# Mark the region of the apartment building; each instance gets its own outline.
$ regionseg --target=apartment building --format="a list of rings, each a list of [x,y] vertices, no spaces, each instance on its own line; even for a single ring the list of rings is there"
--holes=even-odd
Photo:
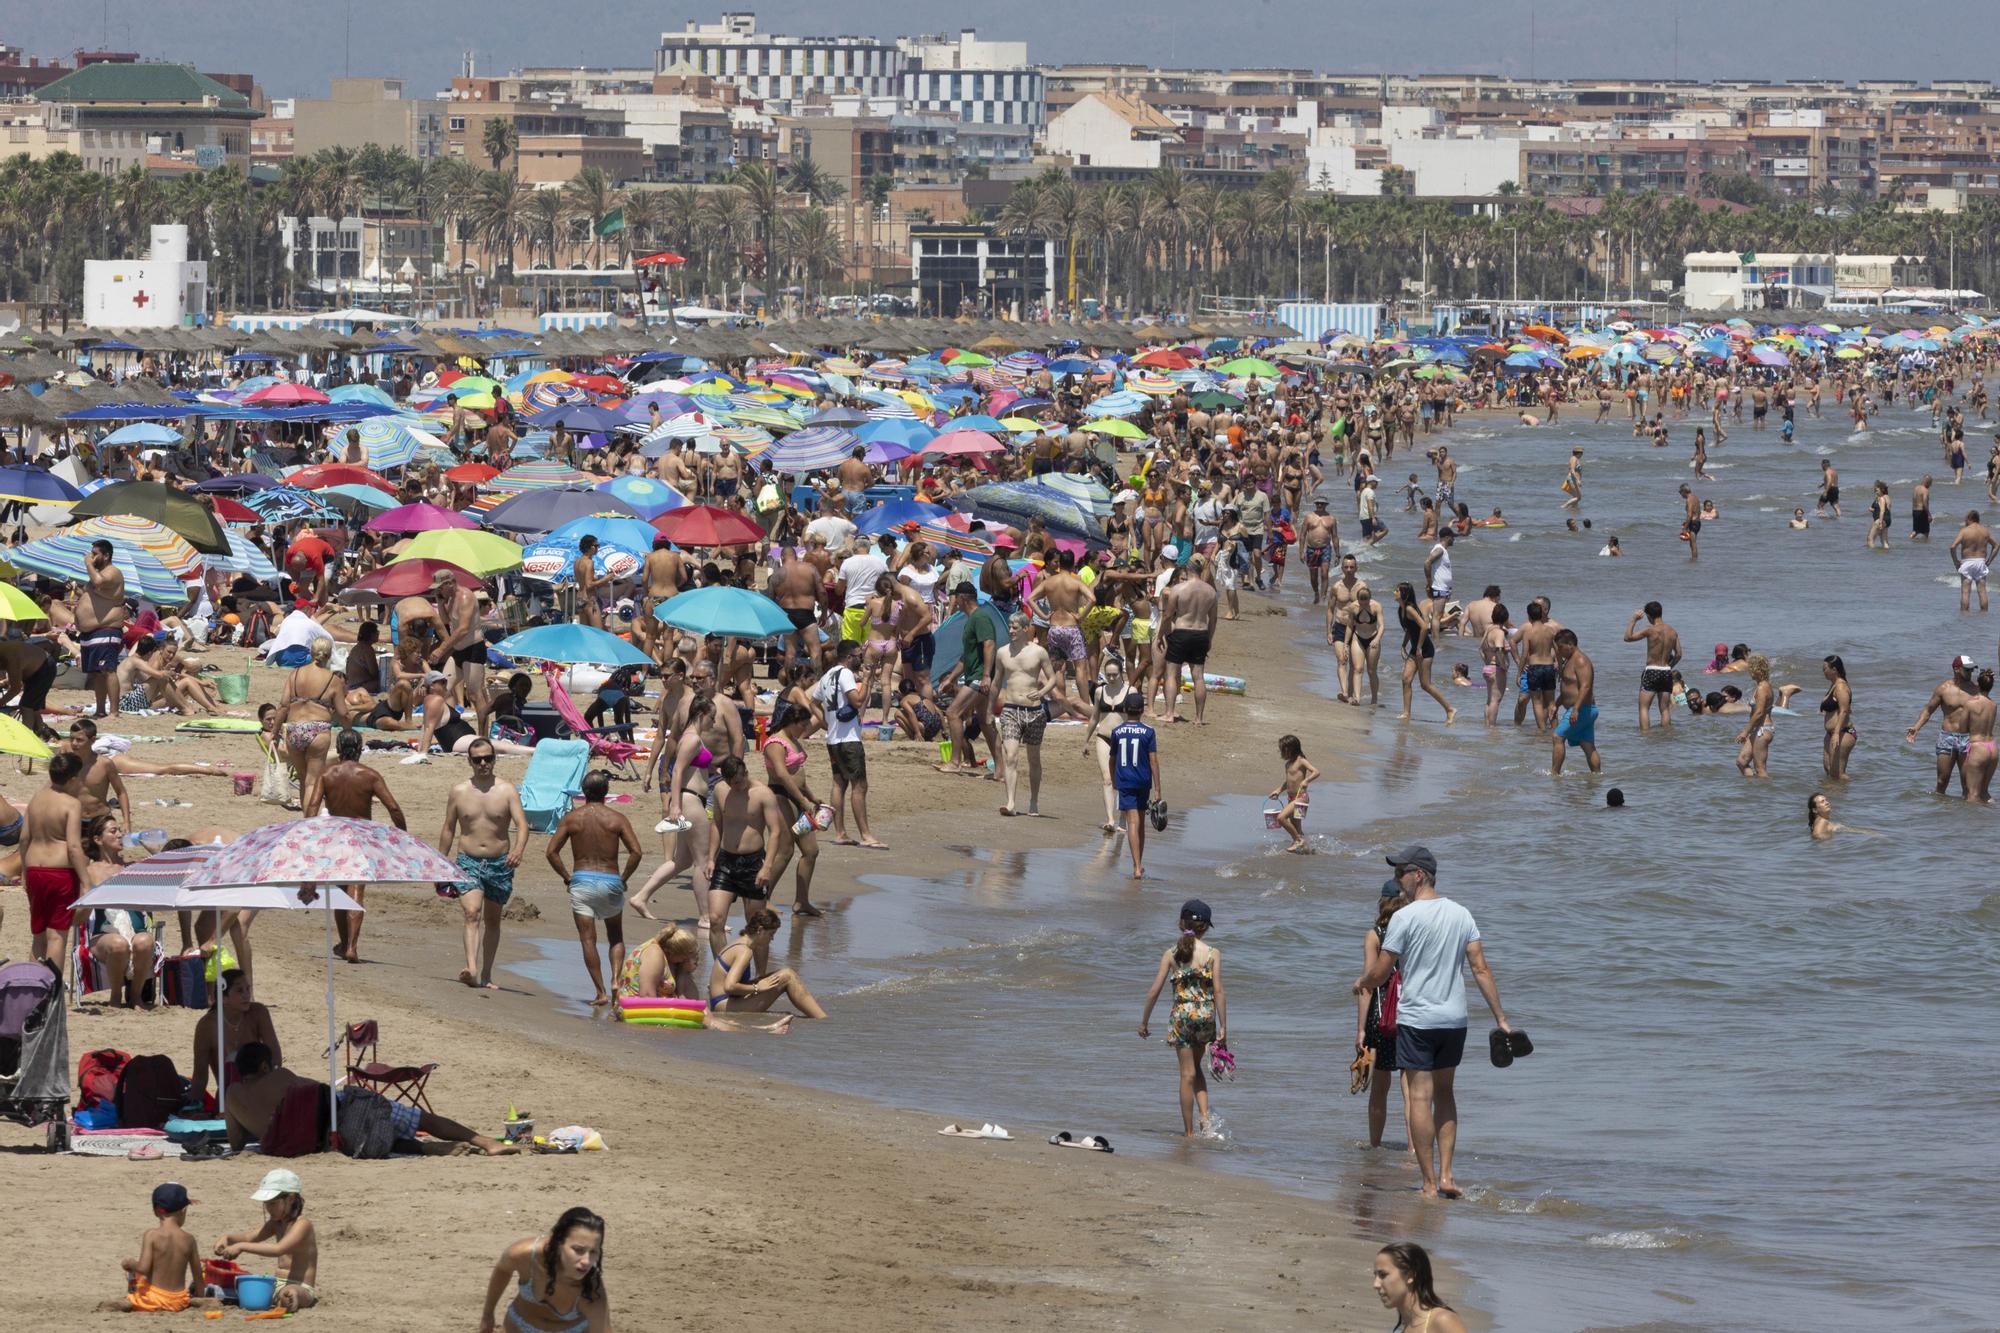
[[[305,156],[332,147],[358,148],[371,143],[385,149],[399,148],[421,162],[446,155],[446,103],[440,99],[408,97],[402,79],[372,78],[332,78],[326,99],[292,98],[292,151]]]
[[[615,184],[650,178],[651,159],[640,139],[627,134],[622,110],[594,109],[573,103],[552,101],[527,94],[518,78],[492,78],[456,76],[445,106],[445,155],[469,161],[480,167],[515,171],[523,183],[538,185],[563,184],[591,166],[603,171]],[[495,162],[486,149],[486,125],[496,119],[511,124],[516,138],[514,151]]]
[[[790,104],[811,94],[856,94],[866,97],[895,98],[900,95],[905,56],[895,44],[858,36],[782,36],[759,31],[754,13],[724,13],[718,23],[706,24],[689,19],[680,33],[662,33],[654,68],[663,74],[679,65],[729,82],[780,110],[790,110]]]

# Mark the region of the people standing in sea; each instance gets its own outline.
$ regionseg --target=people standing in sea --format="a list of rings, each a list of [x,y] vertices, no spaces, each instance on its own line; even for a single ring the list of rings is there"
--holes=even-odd
[[[1367,591],[1367,585],[1358,578],[1358,563],[1354,555],[1343,555],[1340,562],[1340,575],[1326,586],[1326,638],[1334,653],[1339,702],[1357,703],[1350,678],[1356,674],[1351,666],[1351,658],[1356,650],[1351,623],[1357,595]]]
[[[1659,601],[1650,601],[1631,615],[1624,636],[1624,642],[1644,642],[1646,655],[1641,674],[1638,700],[1639,726],[1642,733],[1648,730],[1651,709],[1656,706],[1661,728],[1670,727],[1673,704],[1673,674],[1681,656],[1679,636],[1676,630],[1663,619],[1663,609]],[[1647,623],[1643,629],[1638,626],[1643,617]]]
[[[1427,847],[1414,844],[1386,858],[1401,892],[1412,901],[1392,915],[1373,964],[1352,984],[1356,996],[1383,986],[1393,973],[1400,972],[1397,1021],[1397,1066],[1402,1073],[1413,1147],[1423,1179],[1424,1198],[1460,1198],[1452,1167],[1459,1130],[1454,1077],[1463,1055],[1468,1019],[1463,976],[1468,965],[1501,1033],[1511,1033],[1474,917],[1464,906],[1437,893],[1438,861]]]
[[[1594,666],[1588,656],[1579,651],[1577,635],[1566,627],[1554,635],[1554,652],[1558,678],[1557,719],[1552,734],[1552,775],[1560,776],[1568,747],[1582,749],[1591,773],[1602,772],[1601,759],[1594,742],[1598,709],[1594,699]]]
[[[1858,738],[1852,719],[1852,697],[1843,658],[1838,655],[1828,655],[1823,660],[1823,673],[1828,682],[1828,691],[1819,706],[1825,728],[1823,748],[1823,769],[1829,780],[1844,781],[1847,776],[1847,764]]]
[[[1684,506],[1684,516],[1679,538],[1688,543],[1691,563],[1698,560],[1698,538],[1702,525],[1699,502],[1690,486],[1683,484],[1677,489]]]
[[[1826,517],[1830,508],[1833,519],[1841,517],[1839,498],[1838,473],[1829,460],[1822,459],[1820,465],[1822,476],[1816,510],[1817,516]]]
[[[1432,616],[1418,601],[1413,586],[1406,581],[1397,586],[1397,616],[1402,635],[1403,663],[1401,673],[1403,711],[1397,715],[1398,720],[1411,720],[1414,682],[1443,707],[1447,726],[1454,721],[1456,711],[1432,681],[1432,664],[1436,648]]]
[[[1953,772],[1959,772],[1962,793],[1969,790],[1962,768],[1970,743],[1968,711],[1975,685],[1976,662],[1969,655],[1959,654],[1952,660],[1950,677],[1934,689],[1916,720],[1906,733],[1906,743],[1915,743],[1917,734],[1934,712],[1939,715],[1940,729],[1936,743],[1936,793],[1946,794]]]
[[[1139,691],[1128,692],[1123,704],[1124,721],[1111,730],[1112,776],[1127,836],[1134,879],[1144,878],[1143,860],[1149,801],[1159,799],[1163,783],[1163,769],[1157,749],[1157,732],[1143,721],[1146,701]]]
[[[1879,541],[1879,549],[1885,551],[1889,549],[1888,535],[1893,518],[1889,489],[1885,482],[1877,480],[1874,484],[1870,507],[1870,523],[1865,544],[1866,549],[1875,550]]]
[[[1978,511],[1967,511],[1964,523],[1951,544],[1950,557],[1956,566],[1960,582],[1960,608],[1962,613],[1969,611],[1971,594],[1976,587],[1981,613],[1989,611],[1987,583],[1990,564],[2000,547],[1989,530],[1982,522]]]
[[[1370,1148],[1380,1147],[1386,1127],[1388,1095],[1397,1067],[1395,1060],[1400,980],[1393,968],[1383,985],[1357,995],[1357,1023],[1355,1045],[1357,1059],[1365,1051],[1374,1053],[1369,1068],[1367,1116]],[[1364,936],[1364,976],[1373,970],[1392,915],[1410,902],[1395,878],[1388,879],[1382,887],[1373,924]],[[1407,1096],[1404,1101],[1406,1141],[1414,1152],[1414,1136],[1409,1127]]]
[[[1163,990],[1171,983],[1173,994],[1168,1037],[1179,1064],[1179,1100],[1185,1137],[1213,1134],[1204,1058],[1211,1044],[1226,1047],[1226,1005],[1219,951],[1204,940],[1212,925],[1212,912],[1204,901],[1192,898],[1183,904],[1179,918],[1180,938],[1162,954],[1158,972],[1147,995],[1137,1031],[1142,1040],[1150,1037],[1150,1018]]]
[[[1927,473],[1912,489],[1911,540],[1928,542],[1931,524],[1930,495],[1934,479]]]
[[[438,845],[440,853],[450,858],[457,848],[455,863],[465,876],[464,882],[440,888],[440,895],[456,898],[462,911],[466,965],[457,978],[463,985],[478,989],[493,989],[492,973],[500,943],[504,910],[514,891],[514,876],[526,847],[529,829],[517,788],[495,774],[497,752],[491,740],[475,736],[466,750],[471,778],[454,786],[448,796]]]
[[[1739,770],[1746,778],[1767,778],[1769,749],[1774,735],[1773,709],[1775,705],[1775,690],[1771,683],[1769,661],[1762,653],[1753,653],[1746,660],[1746,670],[1754,683],[1749,714],[1743,729],[1736,738],[1740,748],[1736,763]]]
[[[1527,622],[1516,635],[1515,656],[1522,669],[1516,708],[1516,726],[1521,723],[1526,705],[1532,704],[1537,732],[1548,729],[1553,717],[1557,684],[1554,643],[1558,629],[1550,617],[1545,599],[1537,597],[1527,605]]]
[[[1504,604],[1493,599],[1485,612],[1485,626],[1479,632],[1483,682],[1486,693],[1484,720],[1489,727],[1497,725],[1509,678],[1514,671],[1510,650],[1510,613]]]
[[[627,817],[605,805],[611,780],[609,772],[599,769],[586,774],[581,784],[582,803],[569,809],[546,842],[546,860],[567,889],[571,913],[589,977],[596,992],[591,1005],[598,1008],[611,1002],[606,977],[614,987],[622,974],[625,957],[623,915],[627,886],[643,859],[644,851]],[[596,946],[597,928],[601,921],[606,935],[609,968],[600,972]],[[566,868],[561,855],[566,846],[571,850],[573,865]],[[627,854],[622,874],[617,863],[621,848]]]
[[[1285,770],[1281,786],[1270,793],[1269,799],[1283,802],[1277,813],[1277,823],[1291,840],[1285,851],[1296,853],[1310,850],[1301,828],[1303,820],[1309,808],[1311,783],[1320,777],[1319,770],[1304,757],[1301,743],[1296,735],[1289,734],[1279,737],[1277,745]]]

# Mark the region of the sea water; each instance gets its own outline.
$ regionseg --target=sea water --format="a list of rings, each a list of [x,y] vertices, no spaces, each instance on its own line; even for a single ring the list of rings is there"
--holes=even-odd
[[[1734,424],[1701,483],[1687,469],[1693,418],[1660,451],[1584,409],[1538,430],[1488,418],[1427,439],[1380,469],[1390,495],[1436,442],[1461,459],[1457,494],[1481,518],[1498,504],[1515,526],[1460,539],[1453,554],[1459,598],[1497,582],[1517,622],[1538,592],[1596,662],[1603,777],[1588,775],[1579,752],[1551,779],[1546,739],[1508,725],[1489,733],[1480,720],[1483,691],[1446,686],[1452,662],[1478,662],[1471,639],[1442,642],[1435,676],[1462,716],[1450,730],[1421,694],[1415,724],[1400,724],[1395,635],[1385,641],[1383,695],[1347,780],[1319,784],[1308,824],[1315,855],[1286,856],[1251,790],[1184,811],[1148,845],[1148,882],[1133,883],[1120,839],[1065,849],[1002,854],[967,839],[940,847],[936,875],[894,878],[778,941],[773,958],[800,967],[839,1025],[777,1041],[678,1042],[675,1049],[1041,1138],[1058,1129],[1109,1134],[1120,1152],[1178,1156],[1320,1198],[1361,1235],[1417,1239],[1457,1266],[1463,1299],[1511,1331],[1671,1323],[1675,1328],[1992,1328],[2000,1295],[2000,1245],[1984,1183],[1999,1081],[1994,810],[1933,795],[1932,736],[1901,738],[1956,653],[1992,662],[2000,618],[1959,615],[1946,549],[1965,509],[1986,507],[1982,485],[1935,487],[1933,542],[1908,541],[1908,484],[1942,467],[1928,416],[1895,407],[1860,437],[1841,419],[1801,420],[1796,444]],[[1459,1081],[1461,1202],[1421,1203],[1406,1154],[1366,1148],[1365,1099],[1345,1092],[1356,1015],[1350,990],[1391,847],[1426,841],[1441,859],[1440,888],[1476,914],[1507,1011],[1538,1049],[1506,1071],[1486,1062],[1486,1011],[1470,987],[1473,1032]],[[1689,680],[1706,689],[1748,678],[1700,674],[1714,642],[1745,642],[1772,657],[1776,683],[1800,682],[1797,717],[1778,717],[1769,782],[1748,783],[1732,767],[1741,718],[1689,718],[1642,738],[1635,728],[1641,645],[1619,642],[1631,611],[1657,598],[1682,636]],[[1135,1029],[1180,899],[1195,892],[1213,905],[1239,1073],[1213,1090],[1220,1137],[1181,1140],[1164,996],[1145,1042]],[[1880,834],[1811,842],[1803,810],[1820,779],[1821,656],[1845,656],[1860,736],[1848,783],[1830,790],[1839,820]],[[1385,499],[1391,540],[1364,553],[1363,572],[1386,601],[1397,581],[1423,582],[1415,518]],[[1284,595],[1319,674],[1315,706],[1334,709],[1331,668],[1296,560]],[[1847,518],[1790,531],[1791,509],[1813,510],[1822,456],[1839,467]],[[1557,486],[1571,445],[1585,445],[1585,535],[1565,532]],[[1692,566],[1677,535],[1683,480],[1720,505]],[[1870,482],[1896,488],[1891,553],[1863,550]],[[1095,788],[1062,805],[1080,829],[1095,825]],[[1333,478],[1324,488],[1352,541],[1350,489]],[[1163,734],[1170,774],[1192,731]],[[1598,557],[1612,533],[1626,556]],[[1389,1141],[1403,1137],[1392,1097]]]

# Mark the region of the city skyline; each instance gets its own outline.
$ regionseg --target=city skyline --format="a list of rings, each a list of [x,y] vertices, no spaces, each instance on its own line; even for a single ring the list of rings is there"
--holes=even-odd
[[[1347,73],[1468,73],[1565,78],[1928,80],[1995,78],[2000,40],[1952,41],[1949,65],[1938,65],[1937,34],[1987,32],[1991,8],[1964,0],[1947,0],[1925,7],[1920,30],[1895,10],[1859,0],[1823,0],[1807,33],[1776,32],[1745,22],[1741,6],[1721,0],[1684,0],[1636,18],[1607,18],[1604,5],[1583,0],[1539,0],[1498,13],[1492,6],[1449,0],[1428,7],[1419,26],[1359,4],[1262,0],[1241,10],[1249,20],[1219,32],[1194,0],[1118,0],[1067,14],[1061,42],[1037,23],[928,0],[912,0],[896,10],[909,21],[893,31],[878,24],[879,7],[842,0],[667,8],[641,0],[595,0],[558,41],[544,35],[548,9],[529,0],[486,0],[476,25],[446,31],[428,22],[394,30],[412,11],[389,0],[285,0],[254,5],[233,0],[103,0],[99,3],[8,14],[0,36],[32,56],[68,58],[77,49],[125,50],[213,70],[252,74],[273,98],[323,96],[329,79],[347,74],[399,78],[420,96],[446,87],[468,49],[482,74],[532,66],[650,66],[659,35],[688,21],[714,22],[725,9],[754,11],[761,29],[778,34],[894,36],[975,28],[989,40],[1026,40],[1035,64],[1127,62],[1170,67],[1301,68]]]

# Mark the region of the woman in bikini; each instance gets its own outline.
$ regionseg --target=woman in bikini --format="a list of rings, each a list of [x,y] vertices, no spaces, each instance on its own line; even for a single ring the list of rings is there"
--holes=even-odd
[[[1752,653],[1746,660],[1746,670],[1755,684],[1746,725],[1737,738],[1740,747],[1736,765],[1746,778],[1768,778],[1768,755],[1774,732],[1772,711],[1776,702],[1774,689],[1769,678],[1769,663],[1762,653]]]
[[[1978,692],[1970,698],[1966,706],[1968,742],[1963,762],[1966,799],[1983,803],[1990,802],[1989,788],[2000,759],[1993,733],[1997,702],[1990,696],[1995,676],[1990,670],[1982,670],[1974,681]]]
[[[1384,1307],[1397,1313],[1398,1321],[1392,1333],[1465,1333],[1466,1324],[1436,1293],[1430,1257],[1421,1246],[1408,1242],[1396,1242],[1384,1247],[1374,1257],[1373,1286]]]
[[[1370,687],[1370,707],[1379,706],[1379,666],[1382,617],[1379,605],[1373,601],[1369,591],[1364,584],[1356,589],[1352,608],[1348,617],[1348,628],[1352,644],[1348,657],[1348,678],[1345,684],[1346,699],[1351,705],[1359,706],[1359,681],[1364,662]]]
[[[882,721],[890,719],[896,696],[892,688],[899,668],[903,644],[899,623],[905,608],[896,577],[886,572],[878,577],[873,594],[865,603],[869,626],[859,678],[863,689],[863,706],[858,721],[864,733],[869,725],[866,715],[868,701],[879,691],[882,701]]]
[[[815,830],[815,819],[820,803],[803,777],[808,755],[803,739],[816,720],[811,709],[781,701],[772,715],[773,725],[762,748],[766,782],[785,814],[786,830],[779,847],[771,882],[775,886],[795,853],[799,859],[795,880],[794,916],[819,917],[823,913],[810,903],[810,889],[819,850]]]
[[[330,749],[334,722],[352,725],[342,678],[329,669],[332,640],[320,637],[311,642],[309,664],[293,669],[278,707],[283,755],[297,778],[305,808],[317,805],[320,778]]]
[[[1843,659],[1837,655],[1829,655],[1823,659],[1823,673],[1829,684],[1827,693],[1819,705],[1825,728],[1823,751],[1823,767],[1827,778],[1843,782],[1847,776],[1847,763],[1859,736],[1852,723],[1850,687],[1846,677]]]
[[[1429,618],[1418,605],[1413,586],[1405,581],[1396,588],[1397,614],[1403,637],[1402,646],[1403,664],[1401,674],[1403,709],[1397,720],[1408,720],[1412,717],[1413,682],[1439,703],[1444,710],[1447,725],[1455,721],[1455,711],[1433,682],[1431,672],[1435,651],[1435,642]]]
[[[787,999],[800,1014],[809,1019],[825,1019],[826,1013],[792,968],[769,970],[769,947],[782,922],[776,913],[767,908],[750,911],[738,937],[723,948],[712,968],[708,1009],[719,1013],[768,1012],[780,998]]]
[[[547,1237],[522,1239],[503,1252],[490,1277],[480,1320],[480,1333],[499,1333],[502,1326],[495,1321],[495,1308],[511,1282],[517,1291],[504,1316],[504,1333],[603,1333],[610,1328],[609,1306],[602,1275],[605,1222],[584,1207],[574,1207],[561,1214]]]
[[[1092,717],[1086,732],[1085,753],[1094,751],[1101,774],[1106,819],[1099,829],[1107,836],[1115,834],[1120,828],[1117,791],[1113,782],[1110,737],[1112,731],[1124,721],[1123,706],[1126,697],[1135,688],[1125,675],[1123,658],[1117,652],[1106,652],[1103,661],[1101,678],[1095,691]]]
[[[638,915],[653,920],[659,920],[646,908],[652,896],[683,868],[689,871],[699,917],[706,915],[707,867],[711,822],[698,811],[684,814],[684,794],[692,783],[700,782],[699,798],[704,807],[707,801],[709,776],[722,758],[742,752],[735,707],[719,710],[713,696],[697,692],[690,700],[686,720],[673,742],[673,760],[664,790],[664,818],[659,829],[667,840],[668,856],[628,904]]]

